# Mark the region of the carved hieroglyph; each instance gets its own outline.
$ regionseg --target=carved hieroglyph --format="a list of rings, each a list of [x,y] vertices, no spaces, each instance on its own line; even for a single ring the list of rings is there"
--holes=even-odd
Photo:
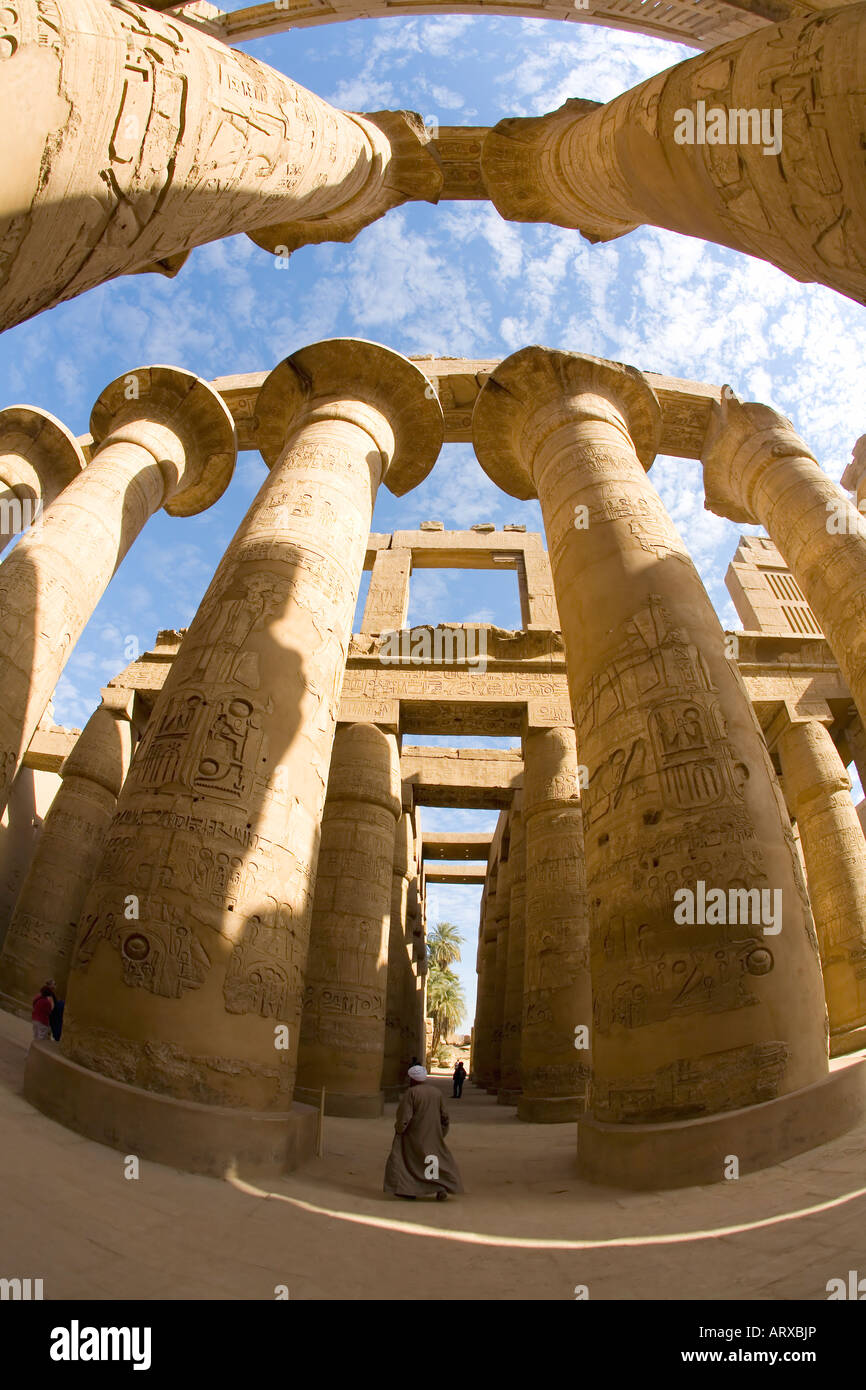
[[[390,919],[396,824],[401,812],[399,759],[396,736],[369,724],[340,726],[334,740],[323,819],[306,970],[296,1089],[297,1098],[313,1101],[324,1086],[326,1113],[374,1116],[383,1112],[382,1076],[385,1047]]]
[[[521,1044],[524,984],[526,876],[525,834],[521,808],[521,795],[517,792],[513,802],[510,823],[509,865],[510,869],[510,904],[501,1034],[499,1104],[515,1105],[521,1091]]]
[[[255,241],[283,255],[308,241],[345,240],[406,198],[437,199],[442,178],[420,118],[397,112],[364,118],[337,110],[252,56],[228,47],[182,21],[127,0],[19,0],[4,11],[0,79],[4,118],[0,136],[0,325],[6,327],[119,274],[146,269],[175,273],[191,247],[239,232],[256,232]]]
[[[63,1044],[69,1057],[95,1070],[177,1098],[272,1112],[288,1108],[294,1083],[313,882],[331,746],[373,505],[382,478],[397,493],[427,474],[441,445],[442,413],[421,372],[397,353],[359,340],[336,339],[302,349],[273,370],[258,398],[259,440],[270,471],[216,571],[165,682],[121,796],[104,858],[85,909],[71,978]],[[139,919],[126,920],[123,903],[129,893],[139,897]]]
[[[575,100],[546,116],[503,120],[485,139],[481,164],[488,194],[503,217],[579,228],[590,241],[607,241],[648,223],[730,247],[769,261],[798,279],[826,284],[861,302],[866,301],[866,187],[863,176],[863,148],[866,141],[866,23],[862,4],[777,24],[669,68],[604,105]],[[748,135],[740,135],[740,117],[730,141],[730,112],[767,114],[767,132],[779,131],[780,149],[747,126]],[[724,143],[697,140],[700,102],[704,113],[723,111],[727,132]],[[687,130],[681,112],[693,112],[695,141],[678,144],[674,133]]]
[[[866,524],[857,509],[821,468],[788,419],[769,407],[724,395],[709,429],[703,460],[706,508],[733,521],[761,524],[780,552],[819,623],[847,683],[862,720],[866,720]]]
[[[807,874],[808,888],[820,949],[829,1022],[831,1055],[837,1055],[862,1047],[866,1032],[866,841],[850,794],[851,782],[828,730],[817,719],[791,722],[778,741],[785,795],[798,827]]]
[[[488,475],[516,496],[538,496],[544,517],[562,626],[579,758],[589,771],[583,803],[594,1010],[592,1110],[598,1121],[633,1123],[681,1120],[756,1103],[817,1082],[827,1074],[826,1017],[814,929],[799,870],[795,871],[788,816],[770,774],[769,758],[737,669],[726,656],[723,632],[690,558],[644,470],[655,456],[659,408],[653,392],[635,369],[581,355],[528,347],[501,363],[480,394],[474,419],[475,449]],[[761,921],[730,925],[714,911],[675,920],[675,890],[688,889],[697,904],[698,882],[721,891],[758,888],[781,893],[781,931],[766,935]]]
[[[45,980],[54,979],[60,997],[64,997],[77,924],[89,888],[97,868],[118,795],[128,768],[132,745],[130,718],[131,692],[121,691],[94,711],[62,767],[62,781],[46,817],[27,876],[24,880],[0,955],[0,994],[20,1005],[29,1003]]]
[[[235,433],[230,413],[219,395],[196,375],[170,366],[136,368],[108,385],[94,406],[90,423],[96,446],[90,465],[77,474],[0,566],[0,809],[5,806],[11,782],[71,652],[114,573],[149,517],[162,506],[172,515],[189,516],[207,508],[222,495],[232,476],[236,454]]]
[[[28,405],[14,405],[0,411],[0,552],[12,537],[40,519],[42,511],[84,467],[85,461],[80,445],[64,424],[46,411]]]
[[[592,1009],[585,857],[574,729],[564,726],[547,729],[527,729],[523,739],[524,761],[523,815],[526,839],[526,956],[521,1059],[523,1093],[518,1103],[519,1119],[541,1122],[573,1121],[585,1108],[585,1095],[590,1076],[591,1048],[577,1045],[591,1036]]]

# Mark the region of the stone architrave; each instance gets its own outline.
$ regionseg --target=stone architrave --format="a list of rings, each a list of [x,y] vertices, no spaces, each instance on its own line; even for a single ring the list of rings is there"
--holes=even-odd
[[[496,927],[495,922],[497,867],[494,863],[488,870],[488,877],[482,900],[477,963],[477,999],[475,1025],[475,1043],[473,1057],[473,1081],[485,1090],[491,1086],[493,1074],[493,1043],[496,954]]]
[[[40,524],[22,537],[0,567],[0,809],[5,805],[11,783],[71,652],[120,563],[149,518],[161,507],[174,516],[191,516],[206,509],[221,497],[231,478],[237,451],[233,418],[218,393],[196,375],[174,367],[154,366],[135,369],[109,383],[94,406],[90,422],[95,444],[91,461],[41,515]]]
[[[62,782],[45,819],[31,864],[22,886],[0,956],[0,999],[16,1010],[29,1006],[40,986],[49,978],[55,981],[59,997],[64,997],[78,920],[99,861],[121,786],[128,770],[132,747],[131,711],[132,691],[106,691],[101,705],[92,714],[61,769]]]
[[[523,741],[524,771],[523,807],[526,863],[526,956],[521,1059],[523,1089],[518,1104],[518,1119],[534,1122],[571,1122],[584,1112],[591,1065],[592,997],[589,951],[589,930],[582,818],[574,729],[565,727],[525,729]]]
[[[501,1065],[509,948],[511,899],[511,867],[506,829],[503,839],[497,870],[497,889],[495,901],[494,927],[496,935],[496,943],[492,985],[493,996],[491,1014],[492,1025],[490,1063],[490,1077],[487,1087],[488,1091],[498,1093],[501,1085]]]
[[[325,1113],[367,1118],[382,1114],[391,901],[396,826],[401,814],[399,755],[396,736],[368,723],[339,726],[334,740],[322,827],[306,969],[295,1099],[314,1104],[325,1089]]]
[[[417,1055],[417,1013],[415,979],[411,965],[409,939],[409,890],[414,864],[413,822],[411,812],[403,811],[397,823],[394,846],[387,962],[386,1022],[385,1043],[381,1085],[386,1101],[395,1099],[405,1086],[405,1077],[412,1055]]]
[[[631,1147],[635,1126],[652,1127],[660,1153],[692,1131],[683,1122],[743,1109],[809,1087],[827,1077],[826,1017],[815,933],[785,810],[763,740],[737,668],[726,656],[724,634],[688,553],[645,473],[656,454],[659,402],[641,374],[620,364],[536,347],[517,352],[499,366],[480,392],[473,425],[476,452],[485,472],[514,496],[539,498],[545,523],[565,648],[577,747],[589,784],[582,794],[594,1008],[592,1124],[580,1121],[579,1171],[598,1178],[611,1152],[623,1159],[617,1181],[644,1180],[650,1167]],[[766,914],[755,921],[729,889],[766,891]],[[708,909],[702,894],[718,890]]]
[[[576,98],[547,116],[503,120],[485,136],[481,170],[488,195],[503,218],[575,227],[591,242],[612,240],[646,223],[723,245],[773,263],[796,279],[823,283],[858,301],[866,302],[866,195],[862,173],[862,152],[866,134],[866,29],[860,5],[794,18],[676,64],[603,105]]]
[[[850,779],[827,728],[816,719],[791,721],[777,741],[785,798],[797,823],[820,950],[829,1023],[831,1057],[856,1050],[866,1043],[866,841],[852,800]]]
[[[315,866],[335,723],[373,506],[381,480],[399,495],[432,469],[442,441],[442,413],[421,372],[401,355],[358,339],[336,339],[307,346],[274,368],[257,398],[258,438],[269,472],[225,554],[172,665],[121,794],[103,860],[84,910],[69,987],[61,1061],[55,1061],[55,1092],[40,1092],[40,1105],[50,1110],[63,1081],[63,1061],[171,1100],[175,1118],[196,1103],[196,1149],[178,1120],[173,1142],[178,1165],[195,1165],[206,1135],[219,1147],[227,1110],[243,1111],[247,1159],[270,1171],[285,1163],[285,1127],[294,1085]],[[112,1132],[122,1144],[128,1110],[114,1112],[115,1090],[105,1085],[99,1106],[81,1122],[88,1133]],[[130,892],[140,898],[140,921],[124,922],[121,905]]]
[[[520,793],[516,793],[512,806],[510,829],[509,867],[510,871],[510,904],[500,1057],[500,1085],[497,1099],[499,1104],[516,1105],[522,1089],[521,1068],[521,1044],[524,989],[526,878],[525,836]]]
[[[844,492],[825,474],[788,419],[766,405],[742,402],[726,387],[710,426],[702,457],[707,509],[734,521],[763,525],[802,591],[835,656],[860,715],[866,723],[866,523]]]
[[[361,627],[361,633],[381,634],[385,632],[400,631],[406,623],[409,600],[409,585],[411,569],[411,551],[407,549],[391,549],[376,551]]]
[[[0,552],[13,536],[19,534],[41,517],[42,512],[84,468],[85,460],[80,445],[64,424],[46,411],[28,405],[13,405],[0,411]]]
[[[20,0],[5,12],[1,82],[4,119],[0,137],[0,165],[4,172],[0,209],[0,323],[4,328],[120,274],[147,269],[175,275],[192,247],[240,232],[254,233],[256,242],[284,258],[297,246],[328,239],[348,240],[392,207],[413,198],[436,201],[443,179],[420,116],[399,112],[361,116],[336,109],[276,70],[175,18],[135,3],[104,4],[99,0]]]

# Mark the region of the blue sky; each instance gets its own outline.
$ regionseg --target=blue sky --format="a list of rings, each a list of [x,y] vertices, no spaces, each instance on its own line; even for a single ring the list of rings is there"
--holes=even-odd
[[[90,409],[101,388],[118,374],[151,362],[173,363],[208,377],[264,369],[308,342],[335,334],[373,338],[401,352],[496,358],[532,342],[592,353],[670,375],[732,385],[743,398],[765,401],[789,415],[832,477],[838,479],[866,422],[866,321],[863,309],[828,289],[800,285],[764,263],[664,231],[643,229],[608,245],[589,246],[576,231],[505,223],[483,202],[397,208],[351,243],[301,249],[285,269],[243,236],[197,249],[174,281],[151,275],[117,279],[6,333],[0,341],[4,404],[27,402],[48,408],[78,433],[87,432]],[[440,125],[491,124],[505,116],[542,114],[575,95],[603,101],[693,53],[679,45],[598,27],[538,20],[444,16],[424,19],[394,18],[325,25],[242,46],[346,110],[413,109]],[[265,474],[259,455],[244,454],[220,504],[198,518],[154,517],[122,565],[68,663],[53,705],[57,722],[80,727],[99,700],[99,688],[127,663],[123,647],[130,636],[147,650],[158,629],[187,626],[221,555]],[[429,518],[455,529],[484,521],[541,527],[537,503],[520,503],[498,491],[479,469],[470,446],[449,445],[425,484],[399,501],[382,489],[372,525],[376,531],[410,528]],[[722,581],[740,530],[704,511],[699,465],[660,457],[650,474],[691,551],[724,625],[738,625]],[[423,571],[413,579],[410,621],[471,620],[518,625],[514,575]],[[431,888],[428,921],[454,920],[469,937],[462,974],[473,1000],[478,889]],[[427,828],[488,828],[496,815],[430,809],[422,814]]]

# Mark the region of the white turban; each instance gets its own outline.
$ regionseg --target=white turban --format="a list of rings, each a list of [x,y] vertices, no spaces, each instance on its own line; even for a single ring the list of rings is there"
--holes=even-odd
[[[422,1082],[428,1080],[428,1075],[424,1066],[419,1064],[411,1067],[408,1071],[408,1077],[413,1081]]]

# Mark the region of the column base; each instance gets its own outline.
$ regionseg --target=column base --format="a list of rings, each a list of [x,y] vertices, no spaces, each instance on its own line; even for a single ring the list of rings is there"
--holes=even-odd
[[[849,1030],[830,1035],[829,1046],[829,1054],[831,1058],[845,1055],[866,1048],[866,1026],[859,1026]]]
[[[866,1119],[866,1061],[844,1065],[813,1085],[765,1103],[689,1121],[650,1125],[600,1123],[588,1114],[578,1121],[577,1170],[581,1178],[609,1186],[640,1190],[662,1190],[724,1181],[727,1157],[736,1155],[740,1175],[767,1168],[838,1137]]]
[[[497,1099],[497,1103],[501,1105],[512,1106],[516,1106],[522,1093],[520,1089],[505,1089],[501,1088],[498,1092]]]
[[[30,1020],[32,1011],[32,1000],[28,1002],[17,998],[4,992],[0,991],[0,1009],[13,1015],[25,1019]]]
[[[182,1101],[109,1078],[66,1059],[51,1042],[32,1042],[27,1060],[22,1095],[44,1114],[76,1132],[119,1151],[188,1171],[225,1179],[229,1169],[241,1177],[276,1176],[295,1169],[316,1153],[317,1116],[315,1110],[294,1104],[289,1112],[260,1112]]]
[[[517,1118],[522,1121],[533,1123],[573,1123],[585,1113],[585,1101],[583,1096],[553,1097],[529,1097],[522,1095],[517,1102]]]
[[[325,1115],[349,1118],[378,1118],[383,1114],[384,1096],[382,1091],[367,1095],[333,1092],[325,1088]],[[305,1105],[313,1106],[318,1110],[322,1091],[296,1086],[294,1092],[295,1103],[299,1101]]]

